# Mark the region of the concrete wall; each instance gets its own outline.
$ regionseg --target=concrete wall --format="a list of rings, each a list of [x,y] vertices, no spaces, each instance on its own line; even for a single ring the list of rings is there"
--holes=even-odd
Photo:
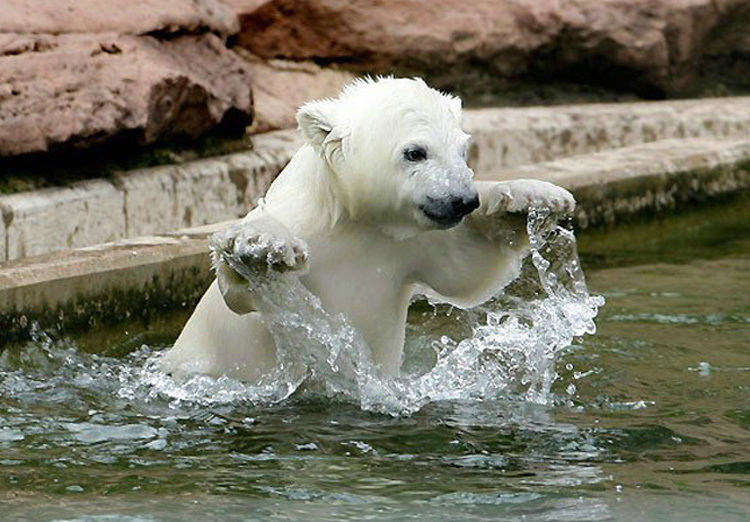
[[[7,248],[5,254],[10,260],[54,251],[113,241],[125,236],[124,195],[107,181],[93,180],[74,184],[72,187],[48,189],[6,196],[0,202],[0,209],[4,217]]]
[[[295,131],[280,131],[257,136],[254,141],[254,150],[177,165],[169,165],[118,173],[111,178],[80,182],[69,187],[53,188],[0,196],[0,210],[4,218],[0,231],[0,261],[12,260],[45,253],[115,241],[124,238],[161,233],[241,217],[251,209],[300,145]]]

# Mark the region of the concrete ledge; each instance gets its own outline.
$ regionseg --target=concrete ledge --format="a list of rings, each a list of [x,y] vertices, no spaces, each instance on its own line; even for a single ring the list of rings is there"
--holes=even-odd
[[[692,201],[709,199],[750,188],[750,140],[683,139],[679,140],[667,140],[542,163],[501,170],[494,176],[484,175],[479,179],[519,179],[523,178],[542,179],[564,186],[574,193],[579,203],[576,218],[579,228],[602,224],[612,224],[626,216],[646,212],[660,212]]]
[[[600,104],[530,108],[511,108],[466,110],[464,116],[464,127],[474,138],[472,166],[477,173],[486,174],[501,168],[544,162],[561,158],[674,138],[741,138],[750,136],[750,97],[737,97],[678,101]]]
[[[112,241],[125,235],[126,226],[123,212],[124,204],[123,194],[110,183],[101,179],[77,183],[70,187],[39,190],[31,193],[14,194],[0,199],[0,205],[5,225],[5,259],[12,259],[44,253],[49,251],[80,247],[98,243]]]
[[[113,243],[82,249],[44,255],[11,262],[4,265],[0,271],[0,345],[25,338],[33,321],[46,328],[70,332],[88,331],[99,326],[114,325],[128,320],[139,319],[147,320],[150,315],[193,305],[205,290],[211,278],[206,239],[196,238],[147,237],[136,240]]]
[[[0,196],[0,210],[4,223],[0,229],[0,262],[71,248],[75,248],[137,236],[162,233],[178,229],[241,217],[250,210],[301,144],[295,131],[278,131],[254,136],[253,150],[176,165],[169,165],[117,173],[112,178],[80,182],[70,187],[50,189]]]

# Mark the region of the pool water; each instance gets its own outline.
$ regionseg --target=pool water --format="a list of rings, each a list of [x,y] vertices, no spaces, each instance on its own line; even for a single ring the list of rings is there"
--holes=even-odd
[[[586,232],[578,244],[591,293],[604,295],[607,303],[599,312],[596,335],[580,338],[554,361],[558,375],[547,401],[527,400],[521,394],[428,402],[407,416],[365,411],[358,402],[299,392],[273,406],[239,400],[233,383],[219,383],[212,401],[190,401],[192,390],[166,397],[134,385],[150,356],[167,346],[180,327],[161,322],[157,331],[114,334],[93,348],[91,339],[53,338],[41,329],[33,331],[34,341],[0,353],[0,519],[14,521],[394,520],[508,520],[737,521],[750,519],[750,201],[745,199],[608,231]],[[427,339],[466,332],[465,316],[420,304],[413,308],[406,366],[414,369],[435,359]]]

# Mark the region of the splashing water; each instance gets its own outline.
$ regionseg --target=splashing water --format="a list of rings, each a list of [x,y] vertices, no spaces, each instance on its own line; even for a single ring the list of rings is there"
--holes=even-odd
[[[265,404],[279,402],[300,389],[357,402],[363,409],[396,415],[414,413],[430,402],[452,400],[486,400],[503,396],[544,404],[551,401],[551,387],[557,376],[555,365],[557,358],[577,337],[595,332],[594,319],[604,298],[589,295],[577,254],[575,238],[572,232],[558,225],[547,210],[537,209],[529,213],[527,229],[530,238],[531,256],[519,280],[477,311],[483,319],[468,338],[458,341],[445,336],[434,344],[438,359],[431,369],[419,375],[402,375],[394,379],[380,377],[361,336],[342,315],[331,315],[324,310],[318,298],[307,290],[295,277],[283,274],[265,278],[259,291],[258,307],[276,342],[278,362],[276,369],[261,382],[252,385],[225,378],[197,376],[178,381],[158,371],[158,355],[125,379],[120,394],[133,396],[145,391],[149,397],[166,396],[173,400],[212,404],[242,401]],[[257,275],[243,273],[257,285]]]

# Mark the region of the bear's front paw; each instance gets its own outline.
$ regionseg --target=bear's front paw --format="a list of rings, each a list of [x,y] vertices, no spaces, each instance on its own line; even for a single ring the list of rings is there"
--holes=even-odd
[[[493,199],[488,207],[488,214],[499,212],[522,213],[534,209],[548,209],[554,213],[570,214],[575,208],[575,200],[571,193],[563,188],[548,182],[537,180],[515,180],[497,183],[493,191]]]
[[[309,257],[307,245],[301,240],[293,238],[280,238],[267,232],[250,229],[231,229],[215,234],[211,237],[211,245],[214,252],[232,268],[241,273],[245,272],[244,268],[249,268],[253,273],[264,272],[268,270],[273,270],[278,272],[299,271],[306,269]]]

